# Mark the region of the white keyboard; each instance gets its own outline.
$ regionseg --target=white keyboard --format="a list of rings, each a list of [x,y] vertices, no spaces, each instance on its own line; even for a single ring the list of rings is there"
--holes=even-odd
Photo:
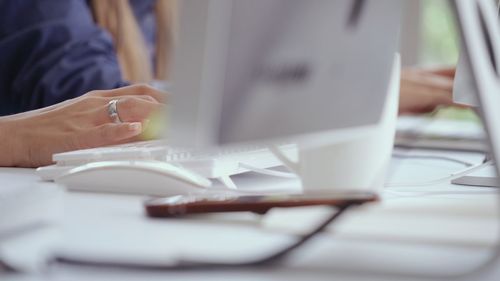
[[[174,148],[165,144],[163,141],[146,141],[114,146],[89,149],[61,153],[53,155],[53,160],[57,164],[37,169],[38,175],[45,180],[53,180],[75,167],[94,162],[107,161],[123,161],[146,160],[165,161],[169,163],[175,164],[210,179],[222,179],[229,176],[250,171],[252,168],[259,169],[266,169],[282,165],[282,164],[266,147],[260,146],[256,146],[225,149],[213,152],[196,151],[182,148]],[[294,158],[297,152],[296,145],[292,144],[280,145],[284,153],[293,158]]]
[[[410,148],[433,149],[456,150],[463,151],[484,152],[488,151],[485,132],[480,124],[471,121],[451,120],[418,116],[404,116],[398,118],[397,129],[397,133],[395,143],[396,146]]]

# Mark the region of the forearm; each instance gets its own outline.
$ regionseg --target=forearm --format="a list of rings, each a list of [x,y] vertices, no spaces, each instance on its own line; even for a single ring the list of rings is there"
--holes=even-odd
[[[20,141],[17,135],[19,128],[15,119],[10,117],[0,117],[0,167],[12,167],[18,165],[18,157],[21,155],[19,150],[20,148]]]

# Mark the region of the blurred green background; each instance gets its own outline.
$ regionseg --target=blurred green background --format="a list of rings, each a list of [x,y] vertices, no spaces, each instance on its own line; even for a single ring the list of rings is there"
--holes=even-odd
[[[427,65],[442,65],[440,64],[452,65],[457,64],[459,53],[458,35],[455,20],[451,12],[448,1],[442,0],[421,0],[422,17],[421,24],[421,43],[419,57],[420,64]]]
[[[457,65],[459,54],[460,49],[459,45],[459,36],[455,20],[447,0],[421,0],[421,21],[420,36],[421,36],[418,59],[420,65]],[[472,110],[450,107],[443,108],[431,114],[438,118],[446,118],[466,120],[476,122],[480,122],[477,116]]]

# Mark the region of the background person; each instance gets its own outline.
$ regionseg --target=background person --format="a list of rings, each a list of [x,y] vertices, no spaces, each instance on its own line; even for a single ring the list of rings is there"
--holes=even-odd
[[[154,80],[166,80],[168,76],[169,52],[172,48],[175,0],[23,0],[21,1],[0,1],[0,116],[17,113],[44,107],[77,97],[93,90],[111,89],[120,87],[133,83],[148,83]]]

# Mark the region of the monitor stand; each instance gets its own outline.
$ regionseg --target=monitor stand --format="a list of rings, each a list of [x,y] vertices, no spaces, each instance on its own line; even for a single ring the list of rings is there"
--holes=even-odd
[[[496,174],[495,164],[493,162],[480,169],[472,171],[471,173],[451,181],[452,184],[461,185],[471,186],[484,187],[500,187],[499,180]]]
[[[373,126],[342,130],[311,137],[309,141],[305,139],[303,143],[299,142],[299,161],[292,161],[281,152],[277,146],[271,147],[271,151],[292,171],[301,178],[303,193],[324,193],[342,191],[378,192],[383,188],[387,170],[389,165],[393,148],[398,110],[400,82],[400,57],[398,53],[395,57],[391,78],[388,84],[388,93],[380,121]],[[353,114],[364,114],[361,112],[353,112]]]

